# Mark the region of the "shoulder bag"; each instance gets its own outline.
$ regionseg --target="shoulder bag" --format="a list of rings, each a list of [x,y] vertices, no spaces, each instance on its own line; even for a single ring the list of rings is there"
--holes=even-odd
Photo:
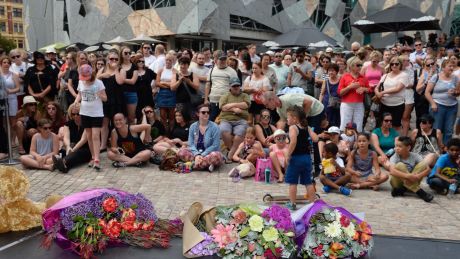
[[[329,84],[329,80],[325,80],[326,84],[326,86],[328,93],[328,107],[333,108],[340,109],[341,101],[342,100],[338,97],[332,96],[330,90]]]

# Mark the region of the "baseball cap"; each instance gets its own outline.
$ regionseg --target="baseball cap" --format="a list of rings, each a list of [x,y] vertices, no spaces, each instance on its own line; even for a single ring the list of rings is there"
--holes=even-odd
[[[241,86],[241,84],[239,78],[233,77],[234,78],[230,78],[230,87],[237,86]]]
[[[330,133],[340,134],[340,130],[339,128],[335,126],[331,126],[328,130],[327,132]]]
[[[324,52],[329,53],[333,53],[333,49],[330,47],[326,48],[326,51]]]
[[[217,54],[218,59],[226,59],[227,57],[227,56],[226,52],[222,51],[223,50],[219,50],[218,49]]]
[[[86,63],[79,68],[79,80],[86,81],[90,80],[91,79],[92,71],[92,67]]]
[[[355,129],[355,131],[357,127],[356,123],[352,122],[348,122],[346,125],[346,128],[349,129]]]

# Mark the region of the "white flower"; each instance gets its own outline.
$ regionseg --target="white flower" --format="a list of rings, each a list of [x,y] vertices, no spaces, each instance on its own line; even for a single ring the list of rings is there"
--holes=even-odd
[[[355,227],[353,223],[351,221],[349,225],[349,226],[343,229],[343,231],[348,237],[352,238],[355,234],[356,230],[355,232]]]
[[[334,212],[336,217],[335,221],[340,222],[340,221],[342,214],[340,213],[341,212],[335,209]]]
[[[339,222],[335,222],[328,224],[325,228],[325,233],[328,237],[333,238],[338,237],[342,234],[342,230],[341,226]]]

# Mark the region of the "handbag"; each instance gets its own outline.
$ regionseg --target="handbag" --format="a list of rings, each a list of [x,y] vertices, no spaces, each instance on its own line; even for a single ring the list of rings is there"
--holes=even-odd
[[[388,75],[386,75],[384,81],[379,84],[378,87],[379,92],[383,91],[384,89],[384,83]],[[381,103],[381,99],[376,96],[375,96],[373,97],[372,98],[372,102],[376,103],[374,104],[379,104]]]
[[[203,97],[200,95],[196,93],[192,93],[190,90],[188,85],[186,84],[183,85],[188,94],[190,98],[190,102],[193,107],[196,107],[203,103]]]
[[[339,110],[341,103],[341,101],[339,97],[332,96],[330,91],[329,82],[330,81],[326,80],[326,86],[328,93],[328,107],[333,108],[338,108]]]
[[[258,158],[256,162],[256,168],[255,181],[265,181],[265,171],[268,167],[270,170],[271,174],[271,181],[275,179],[274,178],[278,177],[275,173],[272,166],[272,162],[270,158]]]

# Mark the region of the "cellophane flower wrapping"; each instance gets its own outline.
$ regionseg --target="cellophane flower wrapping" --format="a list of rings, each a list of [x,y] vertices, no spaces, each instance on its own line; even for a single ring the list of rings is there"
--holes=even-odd
[[[369,253],[373,246],[372,230],[369,224],[355,216],[343,208],[330,206],[320,199],[312,205],[300,219],[296,220],[296,241],[299,248],[299,256],[303,258],[359,258]]]
[[[43,213],[43,227],[47,233],[42,245],[46,247],[50,246],[53,239],[63,249],[74,251],[83,258],[91,258],[95,252],[101,252],[108,246],[127,245],[138,246],[146,248],[157,247],[168,248],[170,237],[181,232],[181,222],[161,220],[156,216],[153,204],[141,194],[131,194],[123,191],[112,189],[94,189],[73,194],[64,198]]]

